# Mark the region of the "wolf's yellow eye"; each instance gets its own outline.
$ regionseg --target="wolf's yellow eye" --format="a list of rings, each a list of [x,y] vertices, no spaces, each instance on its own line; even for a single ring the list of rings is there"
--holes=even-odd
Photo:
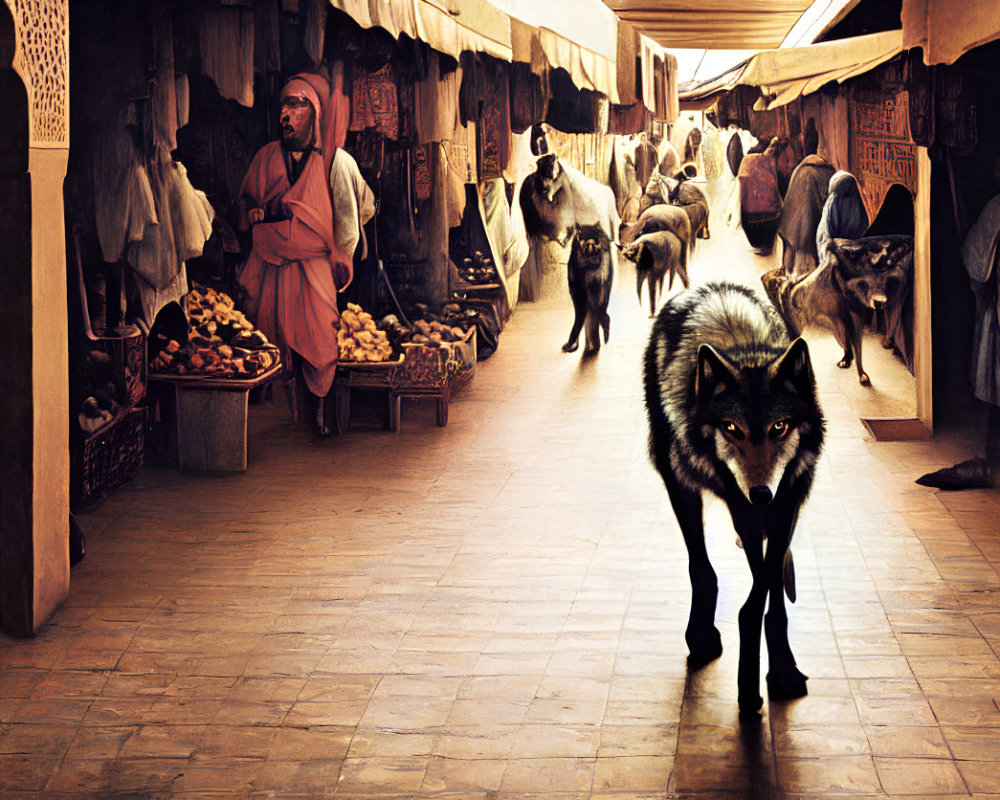
[[[740,427],[735,422],[729,421],[725,421],[722,427],[725,434],[735,440],[741,440],[745,438],[745,435]]]
[[[786,437],[790,430],[788,422],[784,420],[781,420],[774,423],[771,428],[771,435],[773,438],[780,439]]]

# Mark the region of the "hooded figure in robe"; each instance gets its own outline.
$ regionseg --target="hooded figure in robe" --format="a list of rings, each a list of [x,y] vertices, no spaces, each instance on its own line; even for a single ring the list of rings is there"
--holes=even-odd
[[[352,257],[337,248],[329,181],[330,166],[337,147],[343,143],[347,123],[341,88],[340,71],[334,73],[333,92],[323,76],[304,73],[291,77],[281,92],[280,118],[281,140],[266,143],[255,155],[241,184],[240,195],[252,233],[252,250],[237,279],[247,295],[246,314],[265,335],[282,349],[313,396],[324,399],[332,386],[338,353],[337,334],[339,319],[337,296],[352,280]],[[325,402],[316,402],[319,431],[327,432]]]

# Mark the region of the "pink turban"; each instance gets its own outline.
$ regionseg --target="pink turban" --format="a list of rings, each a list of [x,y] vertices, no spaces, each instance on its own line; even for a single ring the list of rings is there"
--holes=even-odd
[[[286,83],[281,92],[281,99],[290,94],[301,94],[311,102],[316,110],[315,148],[322,152],[327,175],[337,148],[343,146],[346,136],[350,112],[350,102],[343,90],[343,63],[338,61],[333,65],[330,81],[318,73],[299,73],[291,77]]]

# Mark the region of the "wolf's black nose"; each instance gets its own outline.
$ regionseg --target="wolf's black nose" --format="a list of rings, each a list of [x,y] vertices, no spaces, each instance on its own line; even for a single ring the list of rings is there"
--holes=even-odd
[[[751,503],[755,505],[761,505],[768,504],[772,499],[772,493],[769,487],[765,485],[758,485],[750,488],[748,493]]]

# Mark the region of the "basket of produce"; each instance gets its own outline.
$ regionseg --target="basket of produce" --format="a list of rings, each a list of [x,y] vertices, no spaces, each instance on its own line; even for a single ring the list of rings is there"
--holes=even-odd
[[[468,344],[474,335],[474,327],[468,330],[448,324],[440,319],[416,319],[409,325],[402,322],[394,315],[388,315],[381,320],[378,327],[386,332],[391,343],[403,352],[403,362],[395,377],[397,387],[413,388],[442,386],[461,371],[468,368]]]
[[[395,383],[397,371],[403,361],[403,355],[391,344],[385,331],[379,329],[371,315],[356,304],[348,303],[347,307],[341,314],[337,337],[339,353],[337,365],[337,383],[358,388],[389,388]]]
[[[239,311],[235,309],[233,299],[226,294],[210,288],[195,288],[184,297],[183,305],[188,321],[187,336],[176,338],[157,333],[150,343],[150,351],[155,353],[149,364],[150,374],[155,377],[189,381],[206,380],[258,381],[277,372],[281,362],[279,349]]]

